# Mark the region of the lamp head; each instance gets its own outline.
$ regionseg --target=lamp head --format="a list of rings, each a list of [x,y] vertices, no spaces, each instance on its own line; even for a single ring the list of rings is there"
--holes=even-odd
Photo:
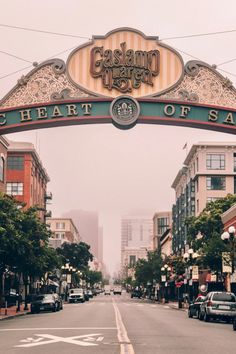
[[[229,234],[235,234],[235,230],[236,231],[234,226],[230,226],[228,229]]]
[[[229,232],[225,231],[227,232],[225,232],[221,235],[221,239],[224,241],[227,240],[229,240],[230,236]]]

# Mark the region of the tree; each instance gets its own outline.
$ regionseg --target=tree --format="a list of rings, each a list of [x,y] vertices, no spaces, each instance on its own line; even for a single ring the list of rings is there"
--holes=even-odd
[[[99,271],[95,271],[87,270],[85,273],[85,279],[90,285],[92,287],[96,284],[100,282],[102,282],[103,276],[102,278],[102,273]]]
[[[3,289],[2,288],[3,283],[2,279],[6,269],[13,269],[13,267],[17,265],[17,261],[19,248],[21,244],[21,234],[19,226],[21,222],[22,218],[22,214],[19,208],[20,204],[16,202],[13,198],[6,195],[0,193],[0,299],[1,301],[2,293]]]
[[[0,194],[0,278],[2,281],[5,270],[13,271],[13,272],[18,275],[22,274],[26,286],[29,276],[32,280],[35,276],[40,277],[60,264],[60,260],[55,250],[49,248],[48,241],[51,234],[46,225],[38,218],[37,214],[38,208],[34,207],[24,210],[21,203],[17,202],[13,198],[3,194]],[[2,282],[0,280],[0,294],[2,294]]]
[[[186,219],[186,223],[188,230],[188,242],[201,256],[200,262],[203,267],[212,269],[217,272],[221,272],[222,256],[222,252],[229,250],[223,242],[220,237],[223,231],[223,224],[220,216],[234,204],[236,203],[236,195],[232,195],[228,194],[225,198],[219,199],[214,202],[211,202],[207,204],[206,208],[202,211],[198,217],[191,217]],[[196,235],[200,232],[202,237],[196,239]]]
[[[152,284],[154,279],[157,282],[159,282],[161,277],[161,269],[163,262],[163,260],[160,253],[159,252],[151,251],[153,252],[148,252],[147,259],[139,259],[136,264],[135,269],[135,277],[137,285],[142,285],[146,287],[149,282]]]
[[[68,263],[73,267],[79,270],[83,271],[87,270],[89,261],[93,261],[93,256],[90,252],[90,246],[83,242],[79,242],[81,243],[74,243],[70,244],[68,243],[64,243],[61,248],[57,248],[57,253],[62,256],[63,261],[64,263]]]

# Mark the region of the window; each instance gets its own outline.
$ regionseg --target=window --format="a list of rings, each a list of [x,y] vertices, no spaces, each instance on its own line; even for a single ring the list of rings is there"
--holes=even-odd
[[[60,240],[65,239],[65,234],[63,233],[55,233],[55,238],[58,239],[62,239]]]
[[[130,257],[129,265],[130,267],[134,267],[136,262],[136,256],[134,255],[130,255],[129,259]]]
[[[11,183],[7,183],[7,194],[10,195],[23,195],[23,183],[15,182],[9,182]]]
[[[0,157],[0,181],[3,182],[4,180],[4,161],[3,157]]]
[[[207,190],[225,190],[226,184],[226,180],[224,176],[213,176],[211,177],[207,177],[206,180],[206,184]]]
[[[167,218],[158,218],[158,234],[161,235],[169,228],[169,219]]]
[[[56,225],[56,229],[65,229],[65,223],[63,222],[57,222]]]
[[[206,163],[206,168],[212,170],[210,169],[219,170],[224,170],[225,168],[225,155],[223,154],[207,154]]]
[[[236,172],[236,154],[234,152],[234,172]]]
[[[7,159],[7,169],[10,170],[23,170],[24,158],[21,156],[9,156]]]

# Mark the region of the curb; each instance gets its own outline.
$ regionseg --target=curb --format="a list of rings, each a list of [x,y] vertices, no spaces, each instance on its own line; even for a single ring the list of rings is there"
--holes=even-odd
[[[11,315],[4,317],[0,318],[0,321],[9,320],[19,317],[26,316],[24,315],[30,314],[30,312],[27,312],[19,314]]]

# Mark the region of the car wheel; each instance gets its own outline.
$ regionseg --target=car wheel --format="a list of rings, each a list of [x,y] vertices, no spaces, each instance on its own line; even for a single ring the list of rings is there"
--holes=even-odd
[[[203,319],[202,312],[200,310],[199,312],[198,318],[201,322]]]
[[[56,312],[57,309],[56,304],[55,304],[52,309],[52,312]]]
[[[198,310],[197,313],[197,318],[200,319],[200,310]]]
[[[205,322],[209,322],[210,319],[208,314],[205,312],[204,314],[204,318],[203,318]]]
[[[190,309],[188,309],[188,317],[190,318],[194,317],[193,316]]]
[[[233,330],[236,331],[236,317],[233,322]]]

